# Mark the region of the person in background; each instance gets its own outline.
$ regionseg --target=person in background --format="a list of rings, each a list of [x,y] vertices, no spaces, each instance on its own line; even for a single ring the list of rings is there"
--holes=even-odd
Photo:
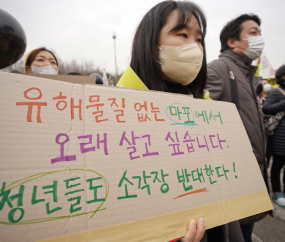
[[[267,184],[267,172],[265,158],[265,135],[263,123],[260,110],[258,103],[254,84],[257,84],[260,78],[254,76],[257,68],[251,65],[253,60],[257,59],[261,54],[264,47],[264,42],[261,33],[260,25],[261,21],[257,15],[249,14],[244,14],[227,23],[222,30],[220,35],[221,47],[221,53],[218,60],[215,60],[208,64],[208,76],[206,88],[210,93],[210,99],[236,103],[240,116],[250,140],[253,151],[256,158],[265,181]],[[252,242],[251,236],[253,231],[254,223],[265,217],[267,213],[263,213],[240,220],[241,227],[245,242]],[[234,80],[230,79],[230,69],[233,73],[236,81],[236,86],[231,88],[231,83],[234,84]]]
[[[96,79],[95,84],[103,85],[103,79],[101,75],[96,73],[93,73],[89,75],[91,76],[95,76]]]
[[[266,98],[268,94],[268,92],[272,89],[270,84],[268,80],[267,79],[263,79],[262,82],[264,87],[263,90],[262,96]]]
[[[267,97],[268,93],[271,89],[271,85],[269,83],[266,79],[263,79],[258,85],[259,93],[257,89],[257,95],[258,103],[260,107],[261,114],[263,118],[263,122],[267,122],[265,121],[271,116],[269,115],[265,115],[262,111],[263,105]],[[270,152],[268,148],[268,142],[266,142],[266,153],[267,167],[269,167],[271,157]]]
[[[263,90],[261,94],[262,95],[258,95],[258,100],[260,104],[261,108],[262,108],[265,101],[270,90],[272,89],[270,83],[269,84],[268,80],[264,79],[262,81],[263,86]]]
[[[262,111],[262,105],[261,101],[263,89],[264,88],[263,85],[262,81],[259,81],[257,86],[256,89],[256,93],[257,99],[259,103],[260,111]]]
[[[285,164],[285,117],[283,117],[274,131],[273,136],[268,136],[268,149],[270,153],[273,157],[273,162],[271,170],[271,179],[273,194],[273,198],[274,202],[280,206],[285,207],[285,198],[281,191],[280,178],[280,174],[282,169]],[[270,115],[276,115],[278,112],[285,111],[285,65],[282,65],[276,72],[276,81],[278,85],[279,83],[279,88],[274,89],[269,92],[263,106],[263,113]],[[285,184],[285,173],[283,176],[283,187]],[[285,193],[285,190],[282,192]]]
[[[206,83],[207,72],[205,43],[206,25],[206,19],[201,9],[194,3],[187,1],[165,1],[158,4],[146,13],[139,25],[136,31],[133,42],[130,67],[143,83],[146,88],[150,90],[161,91],[189,95],[202,99],[204,94]],[[238,221],[233,222],[220,226],[205,231],[203,219],[201,218],[196,223],[193,219],[189,224],[186,236],[182,238],[173,240],[173,241],[192,242],[234,242],[244,242]],[[176,61],[171,61],[170,55]],[[181,57],[181,51],[183,51],[183,57]],[[120,80],[117,85],[120,86]]]
[[[25,66],[26,73],[33,74],[58,75],[58,63],[57,59],[55,55],[52,51],[46,49],[46,48],[42,47],[34,50],[29,53],[26,59]]]

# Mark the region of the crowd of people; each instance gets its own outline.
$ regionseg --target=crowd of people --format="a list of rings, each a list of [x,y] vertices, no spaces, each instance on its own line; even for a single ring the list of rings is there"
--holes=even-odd
[[[207,64],[205,42],[207,24],[205,16],[201,8],[197,5],[188,1],[165,1],[156,5],[145,14],[136,31],[133,42],[130,66],[149,90],[153,90],[187,95],[191,95],[195,98],[202,99],[205,95],[205,90],[207,90],[212,100],[231,102],[235,104],[248,135],[252,148],[265,182],[268,186],[267,169],[271,155],[273,159],[270,177],[273,191],[273,200],[280,206],[285,207],[285,190],[281,191],[280,173],[285,163],[285,64],[276,71],[276,81],[279,87],[274,89],[266,79],[262,79],[255,75],[257,67],[253,66],[252,62],[260,56],[264,47],[264,42],[261,32],[261,19],[255,14],[243,14],[227,22],[220,33],[221,53],[218,59]],[[255,222],[259,221],[273,212],[269,211],[213,228],[205,231],[204,223],[202,218],[196,223],[194,219],[188,224],[186,236],[172,241],[197,242],[209,242],[213,241],[226,242],[250,242]],[[29,53],[26,59],[25,66],[25,73],[57,75],[59,66],[57,59],[53,52],[44,48],[39,48]],[[278,114],[277,127],[267,136],[264,123]],[[100,74],[94,74],[96,78],[96,84],[103,84]],[[80,75],[80,73],[69,73],[73,75]],[[282,182],[285,183],[285,171]]]

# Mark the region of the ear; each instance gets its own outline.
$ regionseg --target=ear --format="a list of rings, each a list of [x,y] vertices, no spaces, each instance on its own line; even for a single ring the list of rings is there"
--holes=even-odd
[[[24,68],[26,69],[26,73],[31,74],[32,74],[32,72],[31,67],[27,66]]]
[[[282,79],[285,80],[285,75],[282,75]]]
[[[236,39],[232,38],[229,38],[227,41],[227,45],[228,45],[230,49],[234,49],[236,47],[235,43]]]

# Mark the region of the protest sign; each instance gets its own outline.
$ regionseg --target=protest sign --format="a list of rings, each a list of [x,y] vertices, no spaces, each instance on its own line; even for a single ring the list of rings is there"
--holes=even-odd
[[[27,242],[43,240],[51,242],[72,241],[167,241],[185,235],[187,223],[192,219],[204,218],[206,229],[272,209],[271,203],[261,174],[247,135],[235,106],[230,103],[202,100],[198,100],[185,95],[94,85],[83,85],[9,73],[0,73],[0,107],[1,131],[0,146],[1,157],[0,186],[0,223],[1,241],[18,241]]]
[[[96,82],[96,77],[94,76],[80,76],[80,78],[79,79],[78,75],[51,75],[33,74],[24,74],[26,75],[38,77],[50,79],[61,81],[69,82],[79,84],[95,84]]]
[[[275,77],[275,71],[268,60],[264,52],[263,51],[261,55],[257,60],[257,67],[258,67],[255,74],[257,76],[263,77],[261,78],[265,79],[274,79]]]

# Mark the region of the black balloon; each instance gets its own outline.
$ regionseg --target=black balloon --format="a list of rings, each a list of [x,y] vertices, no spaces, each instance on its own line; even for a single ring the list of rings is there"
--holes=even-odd
[[[4,10],[0,9],[0,69],[7,67],[13,64],[19,60],[23,55],[25,51],[27,43],[25,33],[22,27],[18,21],[11,15]]]

